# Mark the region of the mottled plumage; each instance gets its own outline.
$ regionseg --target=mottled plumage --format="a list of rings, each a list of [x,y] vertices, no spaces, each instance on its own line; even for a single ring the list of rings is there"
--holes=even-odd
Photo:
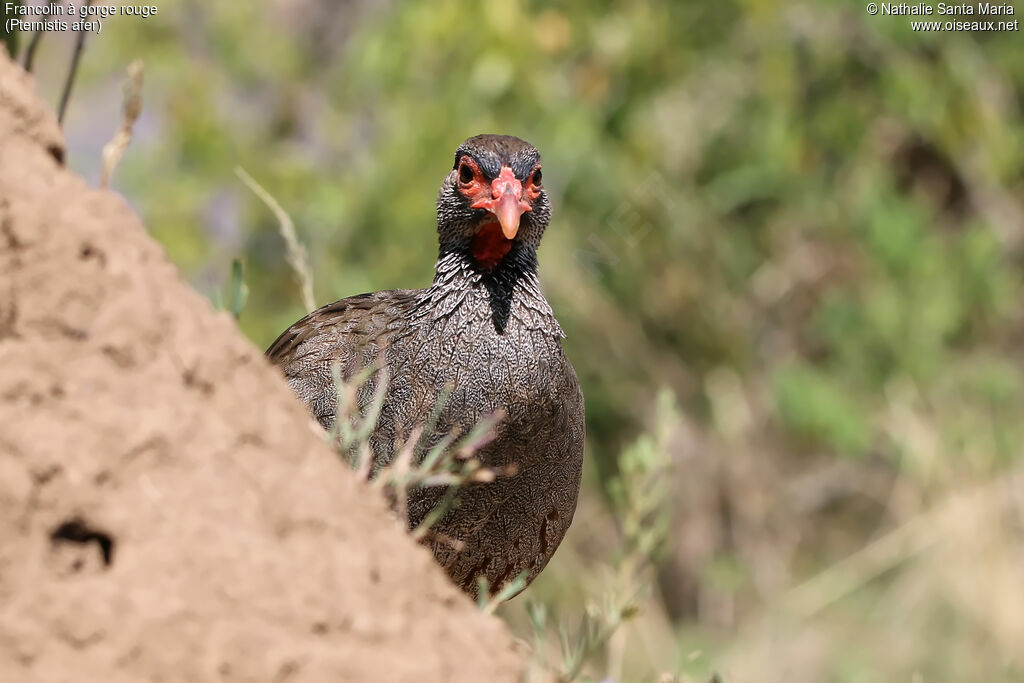
[[[482,418],[501,408],[507,416],[496,428],[496,438],[483,448],[479,457],[489,466],[515,465],[515,475],[484,484],[471,484],[460,490],[458,504],[444,515],[434,530],[465,543],[461,552],[442,540],[431,542],[434,554],[456,583],[473,595],[478,575],[484,575],[493,588],[527,570],[530,582],[542,570],[561,541],[574,515],[581,474],[584,437],[584,400],[574,370],[561,349],[563,333],[541,291],[537,273],[537,248],[550,216],[549,203],[540,183],[539,155],[532,145],[510,136],[478,136],[465,141],[456,152],[454,168],[441,185],[437,205],[440,251],[433,284],[425,290],[394,290],[348,297],[315,311],[286,330],[269,348],[266,355],[283,370],[292,388],[325,428],[335,420],[336,396],[331,367],[337,364],[346,379],[383,357],[391,378],[371,446],[378,465],[388,463],[397,443],[428,418],[446,384],[453,388],[430,439],[436,439],[458,425],[465,433]],[[418,524],[439,499],[441,491],[429,488],[410,495],[410,524]],[[363,402],[372,394],[372,383],[364,389]]]

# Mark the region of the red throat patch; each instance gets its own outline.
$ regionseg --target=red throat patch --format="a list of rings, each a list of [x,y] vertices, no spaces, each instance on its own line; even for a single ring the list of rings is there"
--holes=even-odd
[[[476,261],[482,266],[488,269],[493,269],[511,249],[512,241],[505,238],[499,223],[495,220],[482,225],[472,240],[471,251]]]

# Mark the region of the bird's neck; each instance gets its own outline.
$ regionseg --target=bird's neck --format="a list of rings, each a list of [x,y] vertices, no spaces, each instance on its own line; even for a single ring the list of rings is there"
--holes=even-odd
[[[517,324],[529,329],[542,329],[557,337],[565,336],[541,290],[538,274],[537,254],[534,247],[517,241],[496,266],[488,269],[478,264],[469,245],[441,245],[433,284],[423,293],[436,317],[455,315],[469,319],[487,317],[493,322],[496,333],[503,334]]]

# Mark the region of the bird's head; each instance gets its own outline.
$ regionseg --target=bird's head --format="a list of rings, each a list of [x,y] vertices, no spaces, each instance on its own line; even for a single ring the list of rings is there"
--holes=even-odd
[[[478,135],[463,142],[456,151],[452,170],[441,185],[437,205],[439,236],[442,246],[467,246],[477,264],[487,270],[496,267],[517,241],[536,249],[550,218],[550,205],[542,184],[540,154],[534,146],[516,137],[499,135]]]

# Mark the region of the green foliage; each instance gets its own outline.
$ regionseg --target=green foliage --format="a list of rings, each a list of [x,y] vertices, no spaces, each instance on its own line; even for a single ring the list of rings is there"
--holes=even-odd
[[[218,308],[229,311],[236,320],[240,317],[249,295],[249,288],[244,279],[244,265],[240,259],[233,259],[231,266],[231,271],[227,291],[226,300],[222,300],[219,290],[216,294],[214,303]]]
[[[193,10],[188,25],[207,50],[173,49],[170,40],[181,12],[170,7],[135,33],[110,38],[86,66],[99,75],[141,53],[154,53],[149,106],[160,133],[136,144],[125,188],[177,262],[196,273],[243,250],[255,287],[242,328],[263,345],[304,311],[268,217],[232,183],[229,171],[237,163],[249,168],[289,212],[313,256],[317,303],[372,289],[421,286],[429,281],[435,244],[431,203],[453,148],[464,136],[486,130],[519,133],[540,146],[557,212],[542,252],[542,279],[569,336],[566,344],[601,420],[592,422],[594,453],[606,478],[615,475],[617,447],[643,419],[651,381],[668,377],[687,406],[704,402],[694,380],[723,363],[744,374],[766,369],[773,377],[781,424],[800,443],[849,453],[868,444],[885,384],[907,376],[927,388],[947,368],[998,339],[1022,290],[1011,257],[999,245],[999,214],[976,210],[977,193],[999,194],[1021,166],[1022,124],[1009,99],[1024,77],[1009,35],[994,34],[977,43],[959,34],[940,44],[894,20],[872,19],[843,6],[711,5],[645,1],[602,9],[581,0],[544,8],[522,1],[471,10],[462,1],[444,0],[362,11],[357,30],[346,31],[346,10],[327,7],[280,22],[220,3]],[[816,374],[828,405],[799,407],[794,385]],[[796,353],[807,371],[788,381],[776,367]],[[211,226],[233,219],[231,230]]]
[[[798,436],[808,439],[816,445],[833,450],[844,455],[864,455],[870,445],[871,437],[866,419],[860,414],[858,405],[833,377],[807,366],[786,366],[778,370],[775,383],[775,399],[781,425]]]
[[[643,434],[631,445],[624,450],[619,460],[619,473],[609,484],[610,496],[622,528],[624,557],[639,564],[656,560],[663,551],[668,532],[669,518],[667,504],[671,491],[669,478],[665,476],[671,465],[668,441],[672,429],[679,419],[675,396],[669,390],[662,390],[658,396],[656,407],[656,425],[651,434]],[[635,573],[641,567],[630,566],[629,571]]]

